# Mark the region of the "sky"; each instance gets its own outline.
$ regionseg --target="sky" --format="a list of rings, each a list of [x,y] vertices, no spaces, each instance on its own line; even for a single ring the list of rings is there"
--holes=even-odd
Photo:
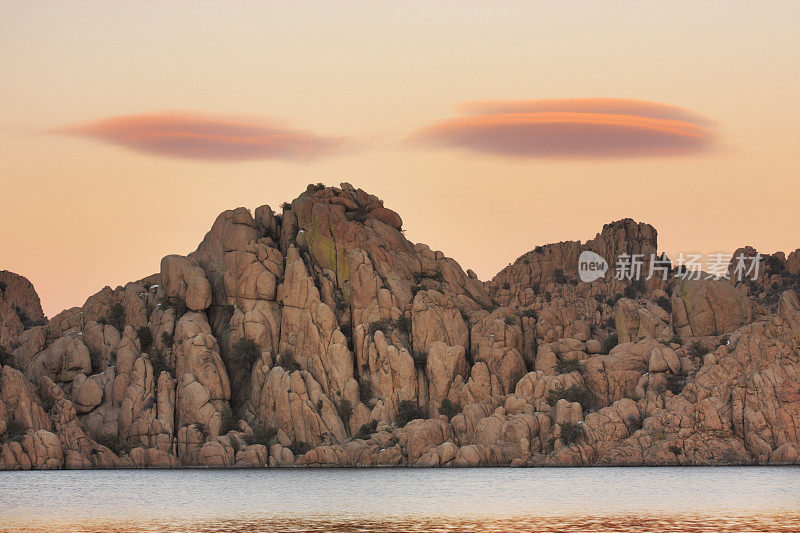
[[[309,183],[350,183],[376,195],[403,217],[407,237],[442,251],[486,280],[534,246],[558,241],[591,239],[608,222],[629,216],[658,228],[660,248],[671,254],[726,251],[748,244],[765,253],[800,248],[800,55],[800,2],[474,2],[470,1],[262,2],[19,2],[3,0],[0,11],[0,267],[27,276],[36,287],[48,316],[81,303],[105,285],[115,286],[155,273],[164,254],[192,252],[219,212],[239,206],[279,205],[298,196]]]

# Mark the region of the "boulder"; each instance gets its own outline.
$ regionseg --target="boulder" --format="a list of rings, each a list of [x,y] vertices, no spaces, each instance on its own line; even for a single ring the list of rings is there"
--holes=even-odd
[[[660,346],[653,348],[650,354],[649,365],[649,372],[654,373],[663,372],[667,372],[678,375],[681,369],[681,364],[677,354],[674,350],[667,346]]]
[[[452,427],[445,421],[441,419],[418,419],[410,422],[406,425],[400,437],[400,445],[405,449],[408,463],[413,465],[424,455],[440,445],[448,441],[453,441],[454,436]]]
[[[166,297],[177,298],[185,302],[187,307],[194,311],[201,311],[207,309],[212,303],[211,285],[206,278],[204,270],[185,257],[177,255],[170,255],[163,258],[161,262],[161,278]]]
[[[675,287],[672,294],[672,315],[674,332],[682,336],[698,336],[719,335],[731,332],[753,321],[755,313],[753,303],[726,280],[688,279],[681,279]]]

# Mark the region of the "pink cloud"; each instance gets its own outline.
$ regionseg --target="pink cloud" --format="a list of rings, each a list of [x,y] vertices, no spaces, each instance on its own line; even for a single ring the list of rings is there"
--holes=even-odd
[[[434,147],[454,147],[468,150],[522,158],[587,158],[668,156],[702,152],[711,148],[715,137],[708,128],[709,121],[679,107],[645,101],[599,98],[575,99],[476,102],[464,104],[460,107],[470,115],[440,122],[418,132],[411,138],[414,143]]]
[[[321,136],[310,132],[285,128],[264,122],[239,118],[217,117],[185,112],[162,112],[158,113],[126,115],[97,120],[81,125],[58,129],[57,133],[89,137],[145,153],[178,158],[217,160],[283,159],[306,160],[315,159],[332,153],[344,144],[343,138]]]

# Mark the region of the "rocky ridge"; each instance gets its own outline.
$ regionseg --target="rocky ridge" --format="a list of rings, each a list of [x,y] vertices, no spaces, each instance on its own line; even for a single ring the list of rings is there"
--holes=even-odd
[[[652,226],[627,219],[607,224],[593,240],[538,246],[485,283],[443,253],[405,239],[400,216],[367,192],[343,183],[339,188],[314,185],[277,213],[268,206],[222,212],[194,253],[164,257],[158,273],[115,289],[106,287],[79,306],[45,320],[34,287],[22,276],[0,271],[0,469],[215,466],[220,467],[345,466],[466,466],[783,464],[800,462],[800,251],[765,256],[759,278],[734,285],[726,281],[655,277],[643,284],[607,278],[584,284],[576,277],[578,257],[583,250],[596,251],[612,264],[620,254],[656,254],[658,234]]]

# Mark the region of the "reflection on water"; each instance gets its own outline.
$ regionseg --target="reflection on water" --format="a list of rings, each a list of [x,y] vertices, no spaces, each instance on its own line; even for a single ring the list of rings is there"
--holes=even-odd
[[[225,533],[278,533],[323,532],[360,533],[383,532],[387,533],[402,532],[458,533],[463,532],[486,533],[587,533],[666,532],[703,533],[708,532],[739,533],[797,532],[800,528],[800,513],[763,516],[744,516],[723,518],[670,516],[569,517],[540,517],[460,519],[446,517],[422,519],[373,520],[343,521],[310,518],[293,520],[256,519],[200,521],[196,522],[166,521],[135,521],[31,524],[6,524],[0,527],[0,531],[31,533],[74,531],[90,533],[176,532]]]
[[[800,531],[800,468],[695,468],[425,469],[188,470],[172,471],[0,472],[0,531],[27,532],[74,531],[99,532],[170,531],[227,532],[467,532],[706,532],[755,532]]]

